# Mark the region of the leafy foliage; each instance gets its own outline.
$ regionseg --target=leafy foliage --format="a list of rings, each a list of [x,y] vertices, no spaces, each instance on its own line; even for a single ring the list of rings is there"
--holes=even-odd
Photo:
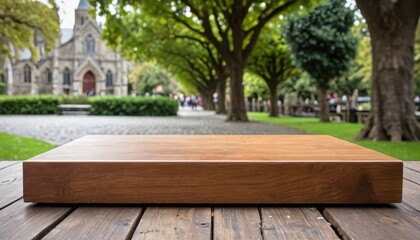
[[[315,93],[316,95],[316,90],[314,80],[305,72],[298,75],[290,78],[283,83],[279,85],[279,94],[284,97],[286,94],[291,93],[295,93],[297,97],[297,98],[308,99],[314,99]]]
[[[343,75],[349,68],[350,62],[356,55],[357,38],[353,36],[350,30],[354,22],[354,16],[353,11],[345,6],[346,1],[342,0],[331,0],[327,3],[319,6],[306,16],[301,16],[295,15],[290,17],[287,25],[285,29],[285,36],[296,64],[309,73],[316,81],[318,86],[327,87],[329,81],[334,78]]]
[[[15,96],[11,97],[7,96],[0,96],[0,114],[55,114],[57,111],[57,106],[60,102],[60,98],[55,96]]]
[[[178,102],[174,100],[164,97],[118,97],[105,96],[103,97],[95,97],[90,99],[91,107],[91,115],[117,115],[140,116],[169,116],[176,115],[178,110]]]
[[[172,93],[176,92],[176,84],[173,80],[169,73],[150,63],[145,63],[140,65],[135,72],[136,76],[134,78],[134,87],[135,85],[137,95],[144,96],[150,94],[150,95],[159,94],[154,92],[154,89],[159,85],[163,87],[163,92],[159,93],[160,94],[167,96]]]
[[[262,78],[255,74],[250,73],[246,72],[244,75],[244,86],[245,96],[248,98],[257,98],[262,97],[260,98],[267,99],[269,96],[269,90],[267,86],[267,85]]]
[[[63,104],[89,104],[89,97],[88,97],[85,95],[81,95],[77,96],[73,95],[66,95],[68,96],[64,96],[60,97],[60,103]]]
[[[281,24],[278,20],[276,23],[272,23],[263,29],[252,55],[250,57],[247,67],[250,71],[259,76],[265,81],[269,89],[276,89],[279,84],[291,77],[298,74],[298,70],[293,65],[291,56],[288,51],[285,39],[281,35]]]
[[[42,39],[45,40],[47,50],[51,49],[54,45],[55,41],[59,35],[59,22],[57,12],[57,7],[54,0],[49,0],[50,7],[38,1],[22,0],[2,0],[0,6],[0,36],[2,37],[2,41],[0,41],[0,56],[14,58],[18,57],[18,50],[29,48],[32,54],[34,61],[37,57],[37,52],[34,43],[34,38],[35,34],[39,34]]]
[[[305,4],[309,1],[285,0],[273,0],[267,1],[257,0],[243,1],[239,0],[229,1],[217,1],[183,0],[179,1],[165,0],[160,1],[148,0],[121,0],[117,2],[112,0],[95,0],[95,4],[99,5],[100,13],[107,16],[107,26],[114,26],[106,39],[116,39],[116,44],[120,43],[130,49],[136,48],[131,41],[124,42],[127,35],[137,32],[138,26],[131,25],[126,28],[118,28],[125,17],[130,15],[126,9],[129,5],[131,10],[138,15],[146,15],[160,29],[174,28],[180,31],[174,33],[174,38],[193,39],[210,44],[225,63],[230,77],[230,88],[231,102],[228,120],[241,121],[247,121],[242,81],[245,65],[254,48],[263,27],[272,19],[282,12],[290,11],[299,7],[298,3]],[[109,10],[112,3],[116,13]]]

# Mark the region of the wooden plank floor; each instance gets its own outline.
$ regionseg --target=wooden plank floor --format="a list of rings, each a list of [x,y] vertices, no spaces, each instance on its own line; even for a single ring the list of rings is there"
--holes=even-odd
[[[337,206],[321,205],[317,206],[297,205],[249,205],[245,206],[229,205],[225,206],[221,205],[210,206],[196,205],[72,205],[31,204],[22,202],[22,164],[17,162],[0,162],[0,239],[265,239],[410,239],[420,239],[420,162],[404,162],[404,192],[402,204],[355,206]]]

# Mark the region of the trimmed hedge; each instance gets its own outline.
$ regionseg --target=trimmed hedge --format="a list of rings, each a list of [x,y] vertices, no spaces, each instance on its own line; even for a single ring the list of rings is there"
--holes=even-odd
[[[89,99],[90,98],[85,95],[80,95],[78,96],[71,95],[67,96],[63,96],[59,98],[61,98],[61,104],[90,104]]]
[[[140,116],[166,116],[177,115],[178,107],[178,101],[165,97],[111,97],[105,96],[103,97],[94,97],[90,99],[91,109],[91,115],[117,115]]]
[[[90,115],[120,115],[143,116],[167,116],[176,115],[178,110],[178,101],[165,97],[115,97],[111,96],[95,97],[88,98],[83,96],[67,96],[63,97],[47,95],[39,96],[24,95],[20,96],[0,96],[0,114],[57,114],[57,106],[60,104],[90,104],[91,108]]]
[[[0,114],[53,114],[57,113],[57,106],[60,102],[60,98],[55,96],[51,96],[45,95],[44,96],[40,95],[41,96],[12,96],[14,97],[6,96],[0,96]]]

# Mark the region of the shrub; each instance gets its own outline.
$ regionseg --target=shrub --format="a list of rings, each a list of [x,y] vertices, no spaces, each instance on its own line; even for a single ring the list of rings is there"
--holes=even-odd
[[[91,115],[118,115],[141,116],[167,116],[176,115],[178,110],[178,102],[169,98],[165,97],[115,97],[105,96],[103,97],[98,97],[90,98],[89,101],[91,104]]]
[[[57,111],[57,106],[60,101],[59,97],[44,95],[45,96],[39,95],[41,96],[0,96],[0,114],[55,114]]]
[[[67,96],[62,96],[61,99],[62,99],[61,102],[63,104],[90,104],[89,99],[86,95],[74,96],[71,95]]]

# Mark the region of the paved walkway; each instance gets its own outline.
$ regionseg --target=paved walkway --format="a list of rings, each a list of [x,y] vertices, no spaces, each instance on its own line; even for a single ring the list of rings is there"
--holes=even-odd
[[[5,132],[22,136],[32,137],[46,141],[56,145],[61,145],[68,142],[88,134],[172,134],[300,134],[300,131],[272,125],[253,122],[247,123],[242,123],[224,122],[225,116],[215,115],[213,112],[182,110],[177,117],[140,117],[118,116],[83,116],[31,115],[18,116],[20,115],[0,116],[0,132]]]

